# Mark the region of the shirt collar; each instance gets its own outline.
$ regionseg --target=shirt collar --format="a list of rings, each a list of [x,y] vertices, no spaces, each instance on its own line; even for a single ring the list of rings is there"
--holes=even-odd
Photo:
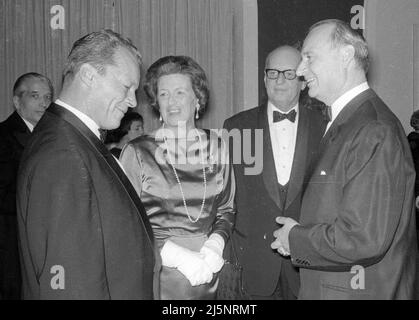
[[[33,132],[34,128],[34,125],[19,115],[24,122],[28,128],[30,132]]]
[[[100,139],[99,127],[94,120],[79,110],[62,101],[58,98],[55,102],[55,103],[63,107],[74,114],[76,116],[97,136]]]
[[[279,113],[284,113],[286,112],[281,111],[269,101],[268,102],[268,121],[271,125],[273,122],[273,112],[276,111],[281,112]],[[297,101],[297,104],[287,112],[286,113],[287,113],[292,112],[290,111],[294,110],[297,112],[297,116],[295,117],[298,117],[299,104]]]
[[[336,119],[339,114],[348,103],[357,96],[361,93],[369,89],[369,86],[367,82],[363,82],[363,83],[351,89],[338,98],[331,106],[332,112],[332,118],[330,122],[331,123]]]

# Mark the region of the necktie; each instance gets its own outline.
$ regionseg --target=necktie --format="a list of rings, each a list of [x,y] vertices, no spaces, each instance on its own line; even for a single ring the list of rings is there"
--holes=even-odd
[[[104,129],[99,129],[100,139],[102,142],[102,143],[106,143],[105,142],[107,131]]]
[[[273,114],[273,122],[275,123],[281,121],[285,119],[287,119],[292,122],[295,122],[296,117],[296,113],[297,114],[295,110],[293,110],[286,114],[280,113],[282,112],[274,111]]]

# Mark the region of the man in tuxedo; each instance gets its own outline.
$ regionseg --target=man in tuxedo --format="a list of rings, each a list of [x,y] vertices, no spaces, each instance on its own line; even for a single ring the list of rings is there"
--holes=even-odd
[[[20,298],[20,290],[21,282],[18,247],[17,240],[16,201],[16,184],[18,167],[23,150],[27,142],[34,127],[42,116],[51,102],[53,94],[53,87],[51,81],[43,75],[34,72],[24,74],[17,79],[13,88],[13,103],[15,110],[4,122],[0,123],[0,299],[14,300]]]
[[[368,49],[365,40],[347,24],[338,20],[325,20],[312,26],[305,40],[302,52],[303,59],[297,70],[298,75],[304,76],[309,88],[309,95],[322,101],[331,108],[331,121],[321,142],[310,179],[303,198],[299,224],[291,218],[278,217],[277,222],[284,226],[274,233],[277,239],[271,246],[285,256],[290,255],[294,265],[300,267],[301,287],[299,299],[413,299],[417,248],[415,224],[414,195],[415,172],[409,147],[404,131],[399,121],[387,106],[368,85],[366,78],[368,67]]]
[[[226,120],[224,126],[230,132],[234,129],[239,129],[244,140],[246,136],[245,131],[251,131],[253,137],[257,137],[257,131],[263,130],[263,141],[253,141],[251,148],[254,152],[257,143],[263,144],[263,165],[261,173],[252,174],[247,165],[242,161],[238,163],[233,158],[233,164],[237,185],[236,197],[237,213],[235,228],[231,240],[243,269],[244,290],[254,299],[295,299],[298,294],[299,284],[298,270],[292,266],[289,259],[281,256],[270,247],[276,227],[275,219],[278,215],[299,219],[300,205],[306,170],[322,136],[326,123],[324,118],[319,110],[300,100],[300,94],[306,85],[296,76],[296,69],[301,59],[300,52],[291,46],[281,46],[270,53],[266,60],[264,81],[268,98],[267,102],[260,106],[240,113]],[[234,149],[241,146],[230,143],[230,154],[235,155]],[[251,145],[250,140],[241,143]]]
[[[17,207],[22,266],[23,298],[28,299],[153,299],[153,270],[156,265],[153,234],[141,202],[116,158],[108,151],[101,139],[101,130],[117,128],[127,109],[136,106],[136,91],[139,85],[141,56],[131,41],[110,30],[104,30],[89,34],[75,42],[67,60],[63,75],[63,89],[58,98],[47,110],[35,129],[24,151],[18,176]]]

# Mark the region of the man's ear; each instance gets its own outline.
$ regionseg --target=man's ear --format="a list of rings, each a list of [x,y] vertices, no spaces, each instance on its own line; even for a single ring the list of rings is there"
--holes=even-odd
[[[87,86],[87,87],[91,87],[93,84],[98,73],[96,69],[94,67],[87,63],[81,65],[78,75],[83,84]]]
[[[13,103],[16,110],[19,110],[20,108],[20,98],[17,96],[13,96]]]
[[[351,45],[345,45],[341,49],[340,48],[342,57],[343,64],[346,68],[354,59],[355,55],[355,48]]]
[[[307,82],[304,80],[299,80],[302,82],[301,87],[301,91],[303,91],[306,87],[307,86]]]

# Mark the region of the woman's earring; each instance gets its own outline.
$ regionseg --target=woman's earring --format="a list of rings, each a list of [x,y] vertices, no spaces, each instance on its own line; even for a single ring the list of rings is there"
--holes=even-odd
[[[163,123],[163,120],[161,114],[159,119],[161,123],[162,121]]]
[[[198,121],[199,117],[199,112],[200,106],[198,102],[196,108],[196,112],[195,119],[197,119]]]

